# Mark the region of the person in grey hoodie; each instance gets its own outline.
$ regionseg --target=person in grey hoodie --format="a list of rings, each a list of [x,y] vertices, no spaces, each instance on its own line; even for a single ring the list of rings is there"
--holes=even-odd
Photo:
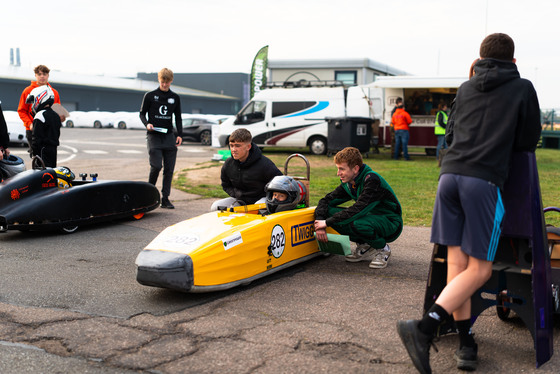
[[[497,33],[486,36],[480,47],[480,57],[472,66],[473,76],[460,86],[449,118],[447,139],[450,146],[442,163],[432,222],[431,242],[447,246],[447,284],[434,303],[421,320],[397,321],[397,330],[417,370],[422,373],[431,373],[429,358],[430,345],[440,324],[453,316],[459,333],[460,347],[455,353],[458,368],[462,370],[475,370],[477,362],[477,346],[471,331],[471,296],[492,276],[492,266],[500,235],[504,209],[501,198],[501,191],[507,178],[513,151],[535,151],[541,130],[539,104],[535,90],[530,81],[521,78],[515,64],[513,40],[506,34]]]

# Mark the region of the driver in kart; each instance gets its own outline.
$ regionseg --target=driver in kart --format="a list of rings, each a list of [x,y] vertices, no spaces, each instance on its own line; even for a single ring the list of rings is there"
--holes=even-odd
[[[268,214],[302,208],[306,207],[306,202],[307,190],[301,183],[288,176],[276,176],[265,186],[266,196],[266,205]]]
[[[282,176],[281,172],[272,161],[263,155],[258,147],[252,141],[252,135],[246,128],[241,128],[232,132],[229,138],[229,144],[232,156],[226,160],[221,170],[221,183],[223,189],[230,197],[216,201],[212,204],[210,211],[215,211],[219,208],[229,208],[240,205],[259,204],[266,202],[265,189],[266,184],[276,176]]]

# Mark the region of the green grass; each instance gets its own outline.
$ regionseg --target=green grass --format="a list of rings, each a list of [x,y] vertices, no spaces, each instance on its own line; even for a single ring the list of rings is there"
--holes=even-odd
[[[368,158],[364,158],[364,162],[381,175],[391,186],[395,192],[403,208],[403,218],[405,225],[414,226],[430,226],[439,173],[435,158],[421,155],[421,150],[411,149],[413,161],[408,162],[391,160],[388,151],[384,150],[378,155],[372,155]],[[220,187],[219,173],[220,163],[210,161],[195,168],[178,172],[173,186],[184,191],[206,197],[219,198],[228,197]],[[536,153],[540,180],[543,207],[552,206],[560,206],[560,151],[552,149],[538,149]],[[310,205],[316,205],[319,199],[332,190],[340,183],[336,175],[336,168],[331,157],[309,155],[305,155],[311,165],[310,190]],[[286,159],[292,152],[280,152],[276,150],[269,152],[265,149],[265,155],[271,159],[283,173]],[[306,167],[302,160],[295,158],[289,161],[288,174],[292,176],[306,176]],[[187,174],[190,170],[197,170],[208,175],[212,167],[214,178],[200,182],[194,182],[188,179]],[[551,212],[546,215],[547,222],[556,226],[560,226],[560,214]]]

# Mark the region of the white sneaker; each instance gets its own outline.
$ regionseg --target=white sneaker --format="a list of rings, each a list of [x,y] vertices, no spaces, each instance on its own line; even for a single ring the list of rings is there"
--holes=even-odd
[[[383,249],[379,250],[375,255],[372,261],[370,262],[369,267],[375,269],[381,269],[386,267],[389,259],[391,255],[391,251],[389,245],[386,245]]]
[[[376,253],[378,250],[373,248],[369,245],[365,243],[357,245],[356,250],[350,255],[345,256],[346,261],[351,262],[358,262],[371,259]]]

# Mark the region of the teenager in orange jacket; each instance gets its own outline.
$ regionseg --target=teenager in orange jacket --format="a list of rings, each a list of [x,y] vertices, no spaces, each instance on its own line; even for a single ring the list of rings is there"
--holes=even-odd
[[[19,116],[23,122],[26,130],[26,136],[31,151],[32,137],[32,124],[34,119],[34,115],[31,104],[27,104],[26,101],[28,94],[35,88],[44,85],[48,85],[52,90],[54,94],[54,103],[60,104],[60,98],[58,93],[48,82],[50,70],[46,65],[38,65],[34,70],[36,81],[31,82],[30,86],[26,87],[21,94],[18,107],[18,112]],[[61,117],[61,123],[66,119]]]

